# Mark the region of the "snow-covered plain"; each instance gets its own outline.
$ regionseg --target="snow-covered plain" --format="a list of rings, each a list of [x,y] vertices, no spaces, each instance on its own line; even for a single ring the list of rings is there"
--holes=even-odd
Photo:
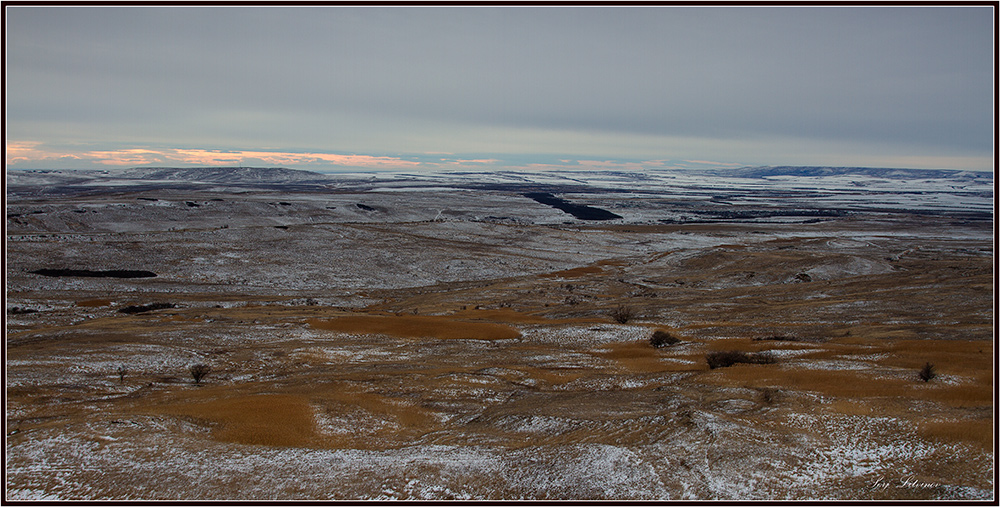
[[[992,422],[988,362],[992,326],[992,179],[978,174],[748,168],[734,173],[478,173],[334,175],[242,168],[238,171],[168,169],[80,172],[7,172],[6,302],[6,500],[568,500],[993,500],[995,456],[956,427]],[[520,332],[517,339],[443,339],[322,330],[310,322],[358,314],[385,316],[426,315],[452,322],[499,322]],[[253,445],[221,437],[245,415],[221,413],[230,401],[256,407],[251,419],[276,419],[289,434],[300,423],[306,436],[290,445]],[[572,202],[607,209],[624,218],[602,222],[580,220],[523,196],[530,191],[551,192]],[[777,363],[708,370],[705,353],[729,347],[771,351]],[[155,279],[47,277],[30,272],[43,268],[151,270]],[[648,346],[648,335],[656,328],[671,329],[683,342],[662,350]],[[204,388],[191,385],[185,369],[201,361],[215,367]],[[940,378],[925,385],[915,379],[915,368],[929,358],[941,364]],[[268,410],[272,397],[307,414],[305,423]],[[123,306],[173,302],[178,307],[133,315],[119,313]],[[612,322],[609,311],[628,304],[637,315],[628,323]],[[200,411],[215,402],[220,413]]]

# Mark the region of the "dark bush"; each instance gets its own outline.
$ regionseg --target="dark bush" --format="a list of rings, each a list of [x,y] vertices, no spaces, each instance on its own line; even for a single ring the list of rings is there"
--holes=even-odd
[[[632,308],[624,305],[620,305],[614,310],[609,313],[612,319],[621,324],[625,324],[633,318],[634,312]]]
[[[732,350],[730,351],[722,351],[712,352],[706,355],[706,361],[711,369],[730,366],[741,363],[746,364],[770,364],[775,362],[775,358],[771,353],[767,351],[755,353],[750,353]]]
[[[932,363],[927,362],[920,370],[918,373],[919,378],[925,382],[929,382],[929,381],[937,376],[937,374],[934,370],[935,368]]]
[[[651,345],[655,348],[661,348],[666,346],[673,345],[680,342],[681,340],[667,332],[662,330],[655,330],[650,339]]]
[[[767,405],[773,404],[778,401],[781,397],[781,393],[779,389],[771,387],[765,387],[758,390],[760,397],[761,402]]]
[[[749,362],[746,353],[737,351],[715,351],[707,354],[705,358],[711,370],[712,369],[731,366],[734,364]]]
[[[200,384],[200,381],[211,372],[211,368],[207,365],[203,364],[197,364],[190,367],[190,372],[196,384]]]

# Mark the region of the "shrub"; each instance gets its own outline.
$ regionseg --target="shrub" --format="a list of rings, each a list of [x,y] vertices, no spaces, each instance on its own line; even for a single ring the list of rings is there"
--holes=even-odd
[[[918,373],[919,378],[925,382],[929,382],[929,381],[937,376],[937,374],[934,370],[934,364],[927,362],[920,370]]]
[[[709,353],[705,357],[706,361],[711,369],[731,366],[738,363],[745,362],[749,362],[746,353],[735,351],[718,351]]]
[[[625,324],[634,317],[634,313],[633,309],[629,306],[619,305],[615,310],[611,311],[610,315],[612,319],[621,324]]]
[[[678,343],[681,341],[681,340],[667,332],[662,330],[655,330],[650,339],[651,345],[655,348],[660,348]]]
[[[732,350],[730,351],[722,351],[712,352],[706,355],[706,361],[711,369],[723,367],[728,367],[738,363],[751,364],[770,364],[775,362],[774,355],[767,351],[755,353],[749,353]]]
[[[207,365],[203,364],[197,364],[190,367],[190,372],[196,384],[200,384],[200,381],[211,372],[211,368]]]
[[[760,397],[761,402],[768,405],[775,403],[781,397],[781,393],[779,389],[771,387],[765,387],[758,390]]]

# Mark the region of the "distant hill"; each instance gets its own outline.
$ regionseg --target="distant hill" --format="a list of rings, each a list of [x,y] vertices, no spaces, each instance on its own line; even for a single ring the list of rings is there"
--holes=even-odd
[[[88,193],[128,190],[232,188],[296,191],[317,191],[332,187],[366,189],[381,187],[449,187],[516,192],[546,192],[554,194],[603,190],[630,190],[640,185],[650,191],[686,185],[701,186],[739,179],[758,179],[770,185],[780,185],[782,178],[812,177],[816,186],[847,184],[868,187],[881,184],[896,187],[907,182],[926,181],[967,190],[987,190],[993,186],[993,172],[886,168],[797,166],[762,166],[733,169],[676,170],[652,170],[647,172],[568,170],[557,173],[542,171],[421,172],[328,174],[284,168],[236,167],[138,167],[123,169],[75,170],[6,170],[7,194],[42,195]]]
[[[108,171],[108,176],[114,178],[168,181],[205,182],[225,184],[294,184],[328,182],[330,178],[326,175],[310,171],[281,168],[227,167],[207,167],[185,168],[155,167],[136,167],[117,172]]]
[[[194,189],[212,186],[251,188],[321,188],[331,183],[331,177],[320,173],[282,168],[224,167],[171,168],[166,167],[139,167],[126,169],[78,170],[26,170],[6,171],[7,193],[30,195],[66,194],[104,192],[124,188],[135,190],[159,188]]]
[[[759,167],[748,167],[732,170],[713,170],[712,173],[721,176],[725,175],[746,178],[758,178],[778,176],[790,176],[823,177],[852,175],[891,179],[952,179],[975,180],[993,180],[993,174],[989,172],[923,169],[846,167],[792,166],[761,166]]]

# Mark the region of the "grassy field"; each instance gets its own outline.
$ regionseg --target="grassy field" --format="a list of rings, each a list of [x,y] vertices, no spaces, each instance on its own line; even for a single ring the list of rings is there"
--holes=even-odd
[[[155,500],[492,499],[850,499],[992,499],[995,461],[992,246],[986,241],[949,239],[947,224],[932,224],[941,234],[926,236],[927,224],[901,224],[892,234],[849,220],[814,225],[807,235],[794,225],[594,226],[580,229],[577,265],[557,264],[541,249],[516,258],[479,248],[477,261],[509,274],[474,280],[441,280],[427,285],[365,286],[351,293],[248,284],[244,293],[227,293],[211,283],[169,277],[125,282],[40,280],[18,272],[8,294],[6,346],[7,499]],[[382,245],[420,233],[440,262],[463,258],[470,242],[434,241],[435,224],[359,226],[324,225],[322,235],[384,232]],[[709,368],[706,355],[721,351],[771,354],[773,362]],[[224,246],[179,242],[175,245],[227,263]],[[649,340],[655,330],[668,331],[679,343],[654,349]],[[678,231],[708,235],[684,248],[673,245]],[[119,308],[167,302],[176,306],[129,314]],[[15,244],[11,261],[24,263],[34,244]],[[196,384],[188,370],[194,364],[210,365],[211,373]],[[936,376],[925,383],[917,374],[932,362]],[[552,227],[553,242],[566,241],[573,235]],[[620,307],[632,311],[624,323],[612,317]],[[516,234],[491,225],[485,235]],[[89,243],[69,237],[70,245],[83,251]],[[282,281],[295,276],[282,265]]]

